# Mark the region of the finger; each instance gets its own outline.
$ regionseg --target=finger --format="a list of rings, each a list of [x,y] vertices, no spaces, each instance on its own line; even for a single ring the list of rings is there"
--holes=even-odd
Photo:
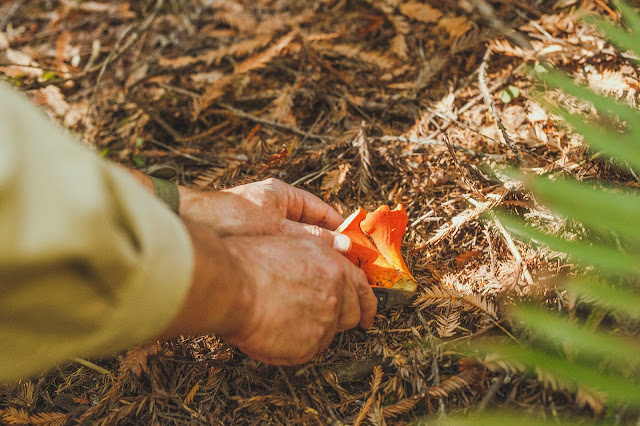
[[[333,341],[335,335],[338,331],[338,319],[336,316],[336,320],[319,341],[317,354],[323,351],[329,347]]]
[[[329,230],[334,230],[345,220],[336,210],[316,196],[304,190],[288,185],[287,186],[288,196],[287,215],[287,219],[312,225],[316,225]]]
[[[345,285],[339,317],[337,328],[338,331],[344,331],[355,327],[359,324],[361,317],[361,311],[359,299],[357,292],[355,290],[354,286],[350,285]]]
[[[363,271],[359,268],[347,261],[348,278],[355,291],[357,294],[360,310],[360,326],[364,328],[368,328],[372,326],[375,315],[377,311],[377,300],[370,285],[369,284]]]
[[[348,236],[328,230],[317,225],[313,225],[296,222],[288,219],[283,219],[280,224],[279,228],[281,233],[284,235],[297,236],[314,236],[319,237],[328,243],[337,251],[345,253],[349,251],[351,247],[351,241]]]

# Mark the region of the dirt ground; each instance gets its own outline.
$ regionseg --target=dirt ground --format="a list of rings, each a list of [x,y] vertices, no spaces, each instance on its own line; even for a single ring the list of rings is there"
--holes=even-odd
[[[317,194],[346,216],[360,206],[371,210],[382,204],[404,204],[410,217],[403,248],[405,257],[420,286],[416,305],[379,311],[373,328],[339,333],[330,348],[309,364],[290,368],[271,367],[252,360],[214,336],[187,337],[167,342],[151,342],[110,358],[80,360],[14,385],[0,386],[0,422],[15,424],[404,424],[420,419],[427,421],[470,411],[518,409],[545,418],[568,415],[597,420],[604,404],[595,397],[569,391],[551,381],[474,354],[474,343],[489,336],[515,337],[504,308],[523,298],[562,304],[554,283],[572,269],[563,256],[519,242],[487,212],[498,206],[520,212],[533,221],[546,213],[518,183],[496,172],[510,165],[539,173],[561,173],[585,179],[601,176],[624,180],[608,164],[588,155],[579,137],[568,131],[535,101],[544,90],[527,72],[542,60],[565,69],[592,88],[635,103],[640,88],[636,68],[578,16],[587,13],[619,18],[606,0],[461,0],[448,2],[384,0],[211,0],[97,1],[0,1],[0,74],[47,110],[55,119],[106,158],[142,170],[159,163],[179,168],[179,183],[210,191],[272,176]],[[556,97],[578,111],[590,108],[557,92]]]

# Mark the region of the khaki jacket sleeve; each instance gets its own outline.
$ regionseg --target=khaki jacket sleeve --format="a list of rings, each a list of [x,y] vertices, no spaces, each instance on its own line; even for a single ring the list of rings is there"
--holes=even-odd
[[[0,342],[0,382],[28,376],[77,356],[94,356],[110,354],[151,338],[158,334],[176,314],[189,288],[193,266],[193,253],[188,233],[180,220],[125,172],[94,154],[60,128],[13,88],[0,84]]]

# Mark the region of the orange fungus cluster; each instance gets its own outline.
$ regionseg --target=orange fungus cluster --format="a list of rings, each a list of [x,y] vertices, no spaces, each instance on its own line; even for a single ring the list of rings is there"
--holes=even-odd
[[[401,252],[401,245],[408,221],[407,213],[403,206],[399,205],[392,211],[388,206],[384,205],[373,212],[369,213],[360,208],[347,218],[337,231],[350,237],[352,244],[351,250],[345,254],[348,259],[364,271],[369,283],[373,286],[378,286],[413,291],[417,289],[417,283],[404,262]]]

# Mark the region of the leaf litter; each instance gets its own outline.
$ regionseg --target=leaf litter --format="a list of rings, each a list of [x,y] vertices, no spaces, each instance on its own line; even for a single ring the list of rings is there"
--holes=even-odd
[[[565,413],[592,418],[604,410],[601,396],[585,389],[573,390],[549,376],[526,374],[521,365],[466,357],[453,345],[490,336],[512,336],[503,310],[522,298],[573,307],[557,294],[555,276],[570,274],[574,267],[560,255],[515,241],[494,218],[481,216],[495,206],[515,209],[557,231],[565,224],[536,203],[516,182],[488,171],[515,164],[538,173],[561,173],[583,180],[601,177],[636,188],[640,179],[588,154],[580,138],[555,121],[532,97],[538,89],[524,69],[542,59],[566,69],[594,89],[636,104],[639,90],[637,68],[578,18],[578,13],[611,13],[601,0],[512,2],[475,0],[455,2],[370,0],[364,1],[148,1],[63,1],[57,2],[0,2],[0,74],[49,111],[50,115],[112,160],[129,166],[164,163],[178,166],[180,183],[209,191],[275,176],[320,196],[346,216],[360,205],[371,211],[381,205],[404,204],[410,219],[403,254],[420,287],[416,305],[380,311],[372,328],[339,333],[330,348],[302,367],[278,368],[249,359],[215,336],[186,337],[141,345],[116,356],[71,364],[14,385],[0,385],[0,422],[15,424],[169,424],[173,423],[218,424],[400,424],[487,405],[522,407],[542,413]],[[569,108],[591,115],[590,106],[561,94],[554,95]]]

